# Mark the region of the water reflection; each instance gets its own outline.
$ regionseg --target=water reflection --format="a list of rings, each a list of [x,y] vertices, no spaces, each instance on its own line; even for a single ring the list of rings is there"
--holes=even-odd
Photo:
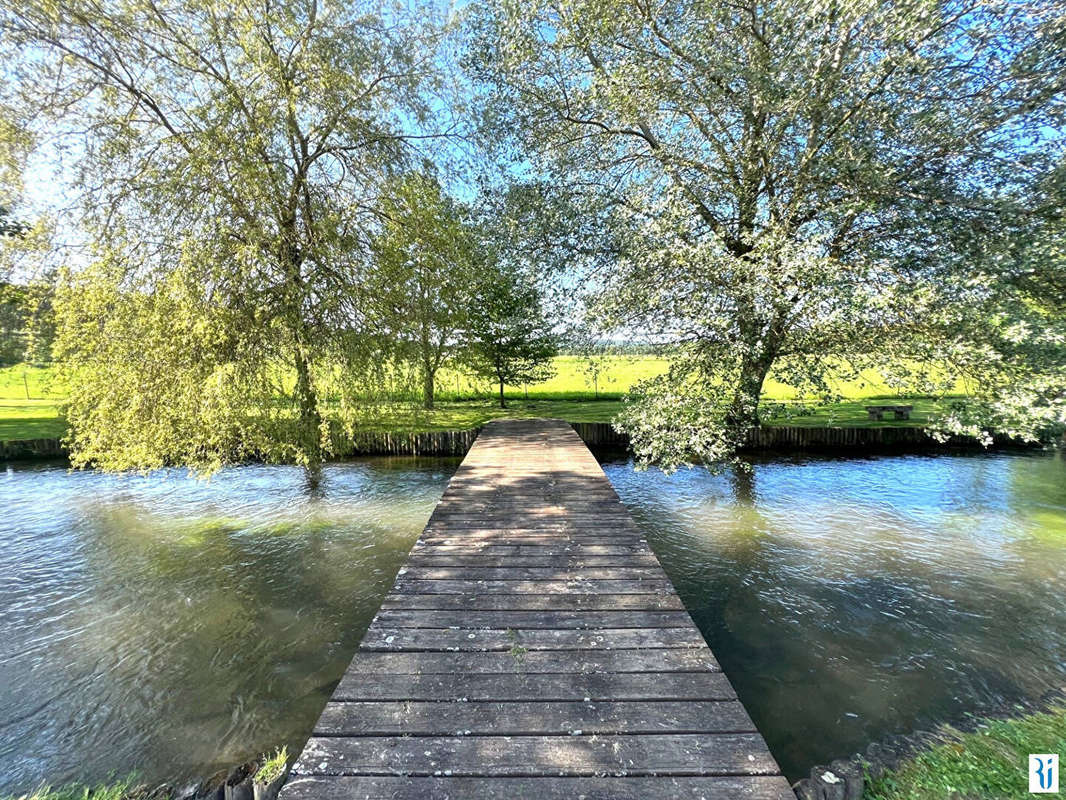
[[[98,779],[138,767],[149,780],[182,780],[221,768],[280,743],[299,748],[456,465],[454,460],[397,458],[327,466],[313,490],[298,467],[247,467],[224,471],[207,484],[175,471],[143,477],[73,473],[57,467],[8,469],[0,478],[0,606],[4,612],[0,638],[0,793],[30,788],[41,780]]]
[[[1066,462],[1055,456],[1002,454],[975,456],[921,456],[856,459],[756,460],[751,471],[715,476],[696,468],[667,477],[653,470],[637,474],[624,461],[604,465],[617,490],[647,532],[652,545],[788,775],[799,778],[813,764],[847,754],[888,733],[918,729],[1066,685]]]

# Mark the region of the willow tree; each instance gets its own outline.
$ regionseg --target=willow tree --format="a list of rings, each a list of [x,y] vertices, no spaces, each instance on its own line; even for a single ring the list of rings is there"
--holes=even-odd
[[[1029,186],[1061,159],[1066,23],[1059,3],[998,0],[826,0],[755,0],[725,3],[709,0],[507,0],[477,5],[470,15],[474,44],[467,59],[473,74],[488,90],[487,118],[542,177],[576,200],[574,213],[584,232],[593,218],[607,237],[602,252],[617,251],[595,281],[594,318],[605,328],[636,330],[677,347],[670,374],[638,387],[621,418],[643,458],[673,465],[693,455],[712,459],[728,453],[755,423],[764,380],[773,369],[807,393],[827,395],[829,373],[893,363],[896,385],[927,390],[955,383],[959,332],[918,316],[991,296],[963,280],[942,281],[944,269],[967,269],[957,250],[950,232],[994,232],[1005,218],[1061,213],[1061,207],[1032,209],[1025,204]],[[996,360],[968,361],[977,380]],[[965,288],[961,297],[945,297],[945,286]]]
[[[323,403],[331,370],[365,322],[363,284],[381,185],[428,133],[423,129],[439,31],[424,12],[414,21],[392,4],[274,0],[256,5],[177,0],[27,0],[0,11],[0,29],[11,98],[26,124],[35,127],[53,159],[65,159],[82,202],[79,222],[92,249],[91,265],[71,272],[58,295],[59,352],[69,370],[71,443],[73,463],[125,469],[178,462],[206,468],[251,455],[316,464],[331,442]]]

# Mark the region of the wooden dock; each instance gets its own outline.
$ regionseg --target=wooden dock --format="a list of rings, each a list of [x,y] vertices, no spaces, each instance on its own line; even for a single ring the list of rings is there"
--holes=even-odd
[[[404,799],[654,800],[659,798],[795,800],[788,784],[646,542],[588,449],[567,423],[552,420],[498,421],[486,426],[453,477],[316,726],[282,793],[281,800]]]

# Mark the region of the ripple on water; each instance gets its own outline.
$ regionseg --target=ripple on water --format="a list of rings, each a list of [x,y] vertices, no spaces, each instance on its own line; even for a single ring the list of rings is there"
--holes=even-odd
[[[954,719],[1066,684],[1066,501],[1066,463],[1060,455],[1003,454],[838,458],[754,459],[750,473],[712,474],[698,467],[667,476],[655,470],[636,473],[626,461],[604,464],[609,478],[646,533],[662,563],[787,774],[798,779],[814,764],[861,749],[869,740]]]
[[[137,768],[147,780],[182,780],[206,774],[284,742],[298,750],[457,464],[456,459],[365,459],[326,467],[318,490],[309,492],[301,469],[255,465],[222,471],[208,482],[198,481],[177,469],[144,476],[71,473],[61,467],[8,468],[0,482],[4,530],[0,542],[1,669],[0,705],[0,793],[17,792],[45,781],[96,780]]]

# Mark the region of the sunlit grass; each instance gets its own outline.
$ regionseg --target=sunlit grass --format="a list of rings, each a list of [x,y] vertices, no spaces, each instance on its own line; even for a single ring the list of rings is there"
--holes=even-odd
[[[264,784],[268,784],[281,777],[285,772],[289,758],[287,748],[283,746],[261,764],[255,776],[257,781]]]
[[[0,800],[147,800],[156,796],[147,786],[137,782],[134,775],[113,782],[92,785],[77,783],[73,783],[57,787],[42,785],[31,792],[19,795],[0,796]]]
[[[432,411],[421,410],[416,402],[393,404],[376,416],[368,417],[365,431],[424,432],[471,429],[500,417],[553,417],[575,422],[609,422],[616,416],[622,395],[636,382],[666,370],[667,360],[649,356],[603,356],[602,368],[595,386],[587,369],[588,359],[577,356],[561,356],[556,359],[556,375],[544,383],[506,389],[507,409],[499,408],[497,390],[489,384],[446,369],[438,374],[436,408]],[[769,379],[764,400],[768,403],[766,424],[813,427],[840,426],[922,426],[944,401],[922,398],[902,400],[871,372],[858,381],[842,383],[835,388],[850,401],[811,408],[795,403],[795,392],[789,387]],[[61,437],[67,428],[59,407],[66,394],[53,369],[18,365],[0,369],[0,441]],[[915,406],[909,421],[870,421],[863,405],[875,402],[887,404],[906,403]],[[784,408],[771,408],[774,403],[784,403]]]
[[[899,768],[888,773],[868,787],[864,796],[870,800],[931,800],[935,798],[966,798],[970,800],[999,800],[1031,797],[1028,791],[1028,754],[1033,753],[1066,753],[1066,708],[1061,706],[1044,713],[1033,714],[1017,719],[988,721],[972,734],[945,730],[944,742],[902,763]]]

